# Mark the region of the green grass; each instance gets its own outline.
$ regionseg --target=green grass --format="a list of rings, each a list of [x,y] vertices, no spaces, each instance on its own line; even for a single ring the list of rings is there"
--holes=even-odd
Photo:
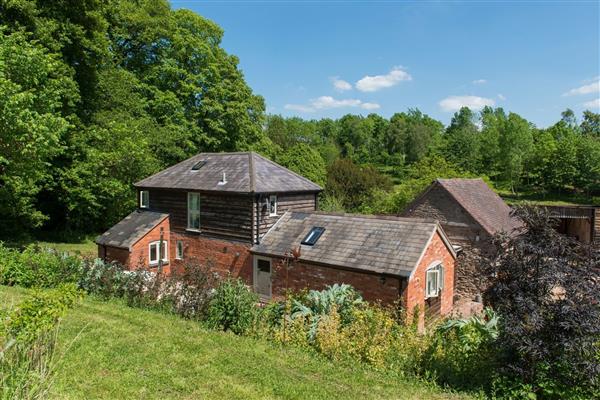
[[[53,248],[59,251],[68,252],[74,254],[80,254],[83,256],[92,256],[92,257],[97,255],[97,246],[95,243],[95,237],[88,237],[79,242],[49,242],[43,241],[35,242],[39,245],[45,247]]]
[[[206,330],[199,323],[156,312],[130,308],[116,301],[105,302],[88,297],[82,304],[71,310],[60,326],[60,347],[61,357],[54,385],[50,397],[64,399],[331,399],[457,399],[465,396],[444,392],[432,385],[407,378],[403,379],[363,368],[336,364],[316,355],[290,347],[280,347],[265,341]],[[0,286],[0,304],[5,305],[25,294],[26,290]]]

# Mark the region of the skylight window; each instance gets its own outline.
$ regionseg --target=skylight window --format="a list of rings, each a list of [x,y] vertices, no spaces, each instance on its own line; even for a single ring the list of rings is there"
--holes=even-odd
[[[200,161],[193,165],[192,170],[196,171],[203,167],[206,163],[206,160],[200,160]]]
[[[325,228],[323,227],[313,227],[301,242],[302,245],[306,245],[313,246],[318,240],[325,230]]]

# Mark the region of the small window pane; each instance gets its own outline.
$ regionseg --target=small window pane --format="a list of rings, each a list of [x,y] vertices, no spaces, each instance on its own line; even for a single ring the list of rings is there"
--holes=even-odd
[[[272,216],[277,215],[277,196],[275,195],[271,195],[269,199],[269,215]]]
[[[157,248],[158,247],[156,244],[152,243],[151,245],[150,243],[150,261],[151,263],[156,262],[158,261]]]
[[[266,272],[269,273],[270,271],[271,264],[269,260],[258,259],[257,264],[258,270],[262,272]]]
[[[176,250],[176,258],[179,259],[183,259],[183,242],[181,241],[177,241]]]
[[[147,191],[140,191],[140,207],[143,208],[148,208],[149,204],[149,192]]]

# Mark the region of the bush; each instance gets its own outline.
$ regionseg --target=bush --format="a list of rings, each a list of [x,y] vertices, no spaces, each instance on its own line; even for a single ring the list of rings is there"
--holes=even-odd
[[[58,286],[63,283],[73,282],[77,282],[81,269],[81,260],[76,256],[72,256],[66,253],[60,253],[55,250],[42,248],[36,245],[30,245],[21,252],[16,249],[11,249],[6,247],[0,242],[0,284],[12,286],[17,285],[28,288],[33,287],[49,288]]]
[[[586,246],[557,232],[552,225],[556,223],[544,209],[521,207],[514,213],[525,223],[522,231],[516,236],[499,236],[496,240],[496,252],[489,261],[489,273],[495,276],[485,297],[501,316],[502,320],[498,343],[502,366],[501,371],[504,376],[514,380],[517,385],[530,385],[538,398],[555,399],[565,397],[564,393],[582,392],[592,397],[600,392],[600,359],[599,354],[600,322],[600,251],[596,248]]]
[[[72,283],[54,290],[37,291],[23,301],[16,309],[7,311],[0,311],[0,398],[5,399],[18,399],[45,398],[51,383],[52,375],[55,369],[53,362],[57,337],[57,322],[76,301],[81,298],[82,294]]]
[[[258,296],[252,291],[239,279],[225,279],[216,288],[208,306],[208,311],[206,321],[211,328],[227,331],[231,331],[236,334],[244,334],[252,327],[256,311],[256,305],[258,301]]]
[[[489,389],[492,381],[492,374],[497,366],[495,354],[496,350],[495,344],[499,331],[498,317],[491,309],[485,308],[483,316],[473,316],[467,319],[450,320],[438,327],[434,334],[432,342],[424,356],[425,363],[427,371],[435,377],[439,383],[458,388],[476,389],[483,388]]]

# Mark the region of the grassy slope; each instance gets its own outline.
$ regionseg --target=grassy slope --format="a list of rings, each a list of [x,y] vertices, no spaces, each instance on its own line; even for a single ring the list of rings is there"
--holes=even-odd
[[[302,399],[357,398],[364,399],[451,399],[460,397],[413,380],[399,378],[361,368],[338,365],[322,358],[293,348],[282,348],[264,341],[205,330],[198,323],[155,312],[129,308],[115,301],[105,302],[88,298],[68,315],[62,323],[60,337],[62,349],[69,348],[61,359],[51,398],[71,399],[90,398],[198,399],[271,399],[275,398]],[[0,286],[0,305],[12,304],[25,290]]]

